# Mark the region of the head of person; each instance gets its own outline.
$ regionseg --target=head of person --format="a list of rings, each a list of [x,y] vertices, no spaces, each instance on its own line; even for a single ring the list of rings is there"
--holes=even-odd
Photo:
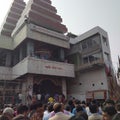
[[[77,113],[80,112],[84,111],[83,110],[83,107],[81,105],[77,105],[76,108]]]
[[[7,117],[9,120],[11,120],[14,116],[14,110],[10,107],[6,107],[3,111],[3,116]]]
[[[117,103],[116,105],[116,109],[119,113],[120,111],[120,103]]]
[[[36,104],[34,102],[33,104],[31,104],[29,109],[31,110],[29,111],[35,111],[36,109]]]
[[[17,114],[24,114],[22,115],[27,116],[28,112],[28,107],[25,105],[20,105],[17,109]]]
[[[112,120],[112,119],[117,112],[114,106],[106,106],[103,108],[103,112],[102,115],[104,120]]]
[[[41,118],[43,117],[44,109],[43,104],[40,102],[36,102],[35,105],[36,110],[35,111],[37,114],[38,112]]]
[[[74,105],[72,100],[69,100],[68,103],[70,106]]]
[[[55,113],[63,111],[62,110],[62,104],[60,103],[55,103],[53,107]]]
[[[36,108],[36,112],[38,112],[43,113],[44,109],[43,104],[40,102],[38,102],[35,104]]]
[[[120,120],[120,101],[117,101],[116,103],[116,107],[117,113],[113,118],[112,120]]]
[[[70,105],[66,105],[65,108],[65,110],[69,111],[70,112],[71,112],[71,108]]]
[[[113,100],[109,99],[107,99],[104,104],[104,106],[115,106],[115,102]]]
[[[53,111],[53,104],[49,104],[48,107],[48,111],[49,113]]]
[[[89,107],[91,113],[97,113],[98,111],[98,106],[95,104],[91,104]]]
[[[81,104],[81,101],[77,99],[74,101],[74,103],[75,107]]]

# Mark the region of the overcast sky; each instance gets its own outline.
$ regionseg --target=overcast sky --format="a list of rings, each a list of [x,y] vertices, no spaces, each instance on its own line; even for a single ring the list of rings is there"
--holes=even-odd
[[[108,32],[109,39],[111,51],[112,60],[115,67],[119,66],[118,65],[118,55],[120,55],[120,12],[119,14],[120,8],[120,0],[50,0],[52,1],[52,5],[56,7],[58,15],[60,15],[61,16],[63,20],[63,24],[64,24],[67,26],[68,30],[68,32],[71,32],[75,34],[79,35],[91,29],[96,26],[99,26]],[[2,24],[4,17],[6,14],[9,8],[11,3],[14,0],[2,0],[0,6],[0,12],[1,10],[0,17],[0,24]],[[29,0],[24,0],[27,1]]]

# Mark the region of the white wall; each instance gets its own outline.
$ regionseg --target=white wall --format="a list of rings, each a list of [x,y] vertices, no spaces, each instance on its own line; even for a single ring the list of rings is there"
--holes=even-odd
[[[107,79],[104,68],[100,68],[102,69],[93,70],[95,71],[90,71],[82,73],[80,73],[78,74],[78,78],[76,78],[76,80],[71,81],[71,86],[69,86],[68,90],[70,95],[71,95],[79,99],[83,100],[87,99],[85,98],[86,96],[86,92],[88,91],[103,90],[108,90]],[[103,84],[103,85],[101,84],[102,82]],[[81,86],[80,84],[81,82]],[[94,83],[94,87],[93,85]]]

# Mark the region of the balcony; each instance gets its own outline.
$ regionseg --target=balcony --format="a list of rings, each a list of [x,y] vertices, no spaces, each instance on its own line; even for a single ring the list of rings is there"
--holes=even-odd
[[[93,45],[93,46],[86,49],[84,49],[81,51],[82,55],[83,55],[96,51],[100,51],[101,50],[101,46],[99,45]]]
[[[98,60],[84,64],[81,65],[77,67],[76,65],[75,71],[85,71],[94,69],[98,68],[103,67],[105,63],[104,62],[102,59],[100,59]]]
[[[74,65],[72,64],[70,64],[62,62],[51,61],[42,59],[38,59],[33,57],[28,57],[26,58],[13,67],[13,74],[17,75],[12,77],[14,78],[12,79],[14,79],[28,73],[35,74],[47,75],[68,77],[75,77],[74,70]]]

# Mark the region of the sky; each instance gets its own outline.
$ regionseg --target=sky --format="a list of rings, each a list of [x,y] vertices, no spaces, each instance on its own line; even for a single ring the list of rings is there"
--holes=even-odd
[[[91,29],[96,26],[100,26],[102,28],[108,33],[110,46],[111,50],[111,54],[114,67],[115,68],[119,67],[118,66],[118,54],[120,57],[120,13],[119,15],[120,7],[120,0],[50,0],[52,1],[52,5],[56,7],[57,11],[57,14],[61,16],[63,20],[63,24],[64,24],[67,26],[68,30],[68,32],[71,32],[77,35],[79,35]],[[0,12],[1,10],[0,17],[0,23],[1,25],[7,12],[10,7],[10,3],[11,4],[13,0],[2,0],[0,4]],[[26,2],[29,0],[23,0]]]

